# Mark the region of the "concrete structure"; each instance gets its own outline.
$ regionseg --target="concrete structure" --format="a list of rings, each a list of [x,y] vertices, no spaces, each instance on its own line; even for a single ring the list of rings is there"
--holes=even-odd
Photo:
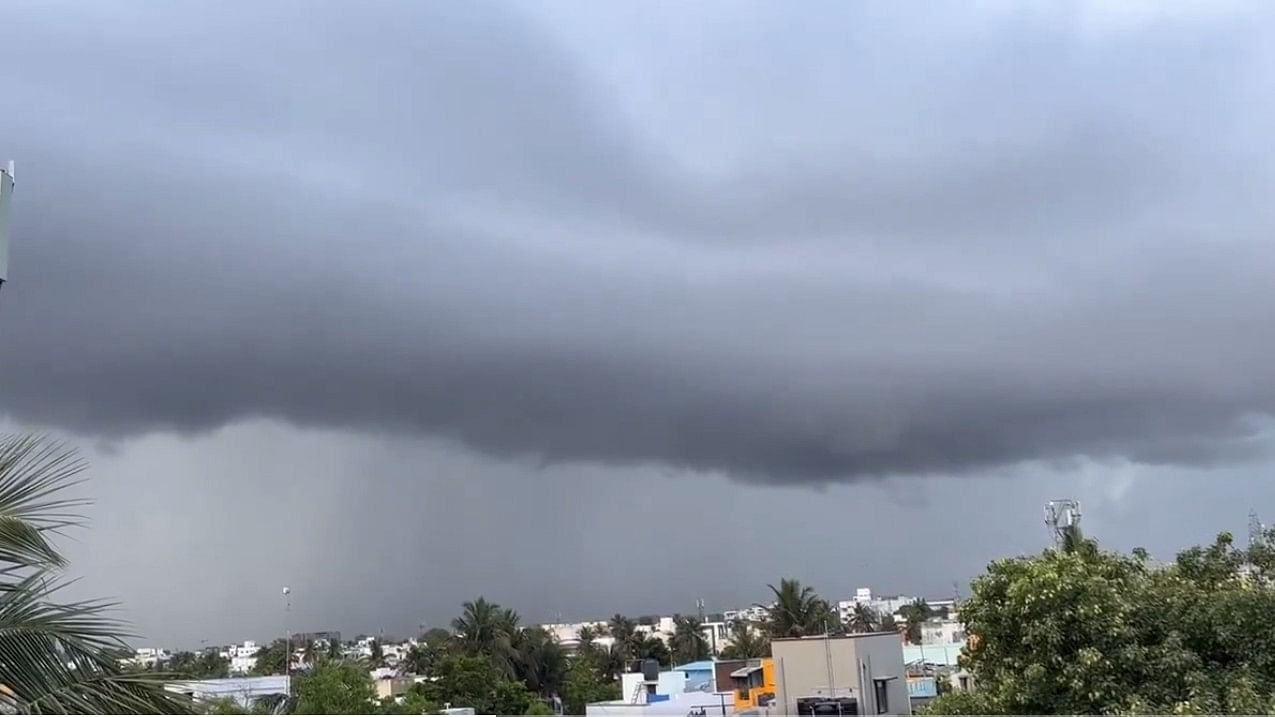
[[[247,710],[256,699],[266,697],[277,698],[289,695],[289,676],[269,676],[267,677],[243,677],[220,679],[172,682],[165,685],[166,690],[189,696],[200,702],[224,699],[231,699]]]
[[[167,651],[161,648],[137,648],[135,652],[134,656],[123,661],[134,666],[149,668],[153,668],[158,664],[169,659],[170,655]]]
[[[730,681],[735,693],[734,698],[737,709],[742,712],[769,707],[776,697],[777,688],[775,679],[774,660],[770,658],[749,659],[730,673]]]
[[[686,674],[679,670],[659,672],[653,690],[648,691],[657,696],[666,697],[671,695],[685,693],[687,683]],[[621,674],[621,702],[632,704],[639,704],[649,701],[647,695],[640,694],[638,687],[644,683],[643,673],[635,672]]]
[[[754,606],[737,610],[728,610],[723,613],[723,619],[728,625],[738,620],[746,620],[753,623],[758,623],[765,622],[769,617],[769,609],[761,606]]]
[[[608,624],[602,621],[587,621],[572,623],[546,623],[539,626],[554,637],[563,648],[573,652],[579,648],[579,633],[582,628],[588,627],[593,630],[595,637],[593,643],[603,648],[608,648],[614,644],[614,638],[607,636],[598,635]]]
[[[586,715],[593,716],[645,717],[664,716],[685,717],[692,714],[710,717],[723,717],[734,713],[733,697],[728,693],[714,694],[692,692],[669,695],[667,699],[644,704],[635,704],[621,700],[594,703],[586,705]]]
[[[719,654],[731,641],[728,623],[724,621],[703,622],[702,631],[709,648],[710,654],[715,655]]]
[[[775,666],[777,694],[775,712],[779,714],[798,714],[798,699],[813,697],[835,698],[850,697],[857,699],[859,714],[912,714],[905,678],[902,644],[895,633],[868,633],[833,637],[784,638],[772,640],[771,647]]]
[[[924,664],[934,667],[953,668],[957,666],[959,657],[966,644],[965,641],[944,644],[903,645],[902,650],[905,665]]]
[[[921,645],[948,645],[965,642],[966,635],[964,625],[958,621],[949,619],[945,620],[936,618],[927,621],[921,625]]]
[[[857,588],[854,599],[838,601],[838,616],[843,622],[851,616],[856,605],[864,604],[879,615],[896,615],[902,607],[915,601],[916,597],[902,596],[874,596],[869,588]]]
[[[222,656],[229,661],[229,671],[231,675],[243,675],[248,673],[256,666],[257,654],[262,648],[253,641],[246,641],[239,645],[232,645],[222,652]]]
[[[685,682],[684,691],[715,692],[715,676],[714,661],[710,659],[693,662],[674,667],[672,671],[681,672],[685,675]]]
[[[413,677],[409,676],[382,676],[374,680],[377,699],[393,698],[407,693],[417,681]]]
[[[10,202],[14,187],[14,163],[10,161],[6,169],[0,169],[0,286],[7,280],[9,251],[9,224]]]

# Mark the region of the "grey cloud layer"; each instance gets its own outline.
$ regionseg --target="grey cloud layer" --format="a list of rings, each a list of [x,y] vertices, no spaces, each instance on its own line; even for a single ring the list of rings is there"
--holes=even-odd
[[[1098,38],[1060,20],[994,15],[943,34],[943,14],[917,29],[907,17],[852,16],[839,4],[782,17],[754,5],[728,23],[703,20],[702,43],[645,47],[617,25],[556,24],[524,7],[379,3],[352,15],[331,4],[222,5],[102,7],[62,15],[49,4],[14,5],[12,41],[0,49],[0,150],[21,160],[11,279],[0,315],[5,407],[18,417],[104,435],[211,428],[261,414],[300,424],[445,436],[491,454],[686,466],[758,481],[822,481],[905,473],[959,472],[1023,461],[1091,456],[1192,464],[1249,457],[1275,403],[1271,219],[1269,14],[1169,21]],[[652,60],[645,74],[616,81],[606,39]]]

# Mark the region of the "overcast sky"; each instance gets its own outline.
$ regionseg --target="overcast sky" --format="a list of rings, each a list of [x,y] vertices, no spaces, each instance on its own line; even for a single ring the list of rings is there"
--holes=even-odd
[[[1251,507],[1275,519],[1271,414],[1275,409],[1275,100],[1275,10],[1268,3],[1076,2],[1064,5],[824,3],[326,2],[92,3],[7,0],[0,56],[0,158],[18,160],[11,270],[0,307],[0,401],[9,429],[45,428],[66,436],[92,460],[93,524],[68,546],[81,591],[118,597],[147,641],[181,645],[268,637],[283,631],[282,585],[295,589],[290,628],[401,633],[445,622],[478,593],[519,609],[528,621],[693,610],[698,597],[714,612],[764,599],[767,582],[798,576],[835,600],[860,587],[946,597],[994,558],[1043,547],[1042,503],[1065,495],[1083,500],[1085,529],[1113,547],[1146,546],[1161,558],[1224,529],[1241,532]]]

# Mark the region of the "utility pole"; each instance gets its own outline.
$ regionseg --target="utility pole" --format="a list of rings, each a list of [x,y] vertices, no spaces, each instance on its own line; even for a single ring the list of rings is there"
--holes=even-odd
[[[290,629],[289,625],[290,621],[291,591],[288,586],[283,586],[282,593],[285,599],[285,613],[284,617],[285,639],[285,675],[289,693],[291,693],[290,668],[291,658],[290,635]]]
[[[7,275],[9,252],[9,238],[8,229],[10,200],[14,189],[14,163],[11,159],[7,164],[7,168],[0,168],[0,287],[7,279]]]

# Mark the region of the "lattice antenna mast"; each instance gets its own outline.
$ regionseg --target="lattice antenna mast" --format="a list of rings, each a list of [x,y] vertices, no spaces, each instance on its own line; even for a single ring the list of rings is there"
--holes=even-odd
[[[1265,527],[1260,521],[1256,511],[1250,511],[1248,523],[1248,544],[1251,549],[1265,542]]]
[[[1050,500],[1044,507],[1045,523],[1049,528],[1056,547],[1064,548],[1068,540],[1077,541],[1082,537],[1079,525],[1081,517],[1081,507],[1078,501],[1071,499]]]

